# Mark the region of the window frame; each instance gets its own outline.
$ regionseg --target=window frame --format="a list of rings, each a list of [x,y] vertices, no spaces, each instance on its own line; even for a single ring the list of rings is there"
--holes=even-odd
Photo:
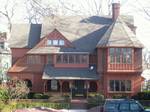
[[[130,80],[109,80],[109,89],[107,89],[111,92],[131,92],[132,90],[132,81]],[[122,88],[121,86],[122,86],[121,82],[124,82],[125,84],[125,88],[123,91]],[[127,85],[128,87],[127,82],[130,82],[130,86],[128,90],[128,88]],[[118,86],[117,84],[118,82]]]

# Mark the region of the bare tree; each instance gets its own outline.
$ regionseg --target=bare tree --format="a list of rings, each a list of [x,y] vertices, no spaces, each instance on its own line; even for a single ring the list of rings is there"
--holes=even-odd
[[[8,28],[10,33],[11,32],[12,26],[12,19],[14,16],[14,12],[17,4],[14,2],[13,5],[10,3],[10,0],[7,0],[3,8],[3,9],[0,10],[0,15],[3,17],[5,17],[8,23]],[[11,5],[10,6],[10,4],[11,4]]]
[[[40,0],[26,0],[25,2],[26,6],[27,16],[25,19],[27,19],[29,23],[39,23],[42,17],[49,16],[50,16],[57,12],[57,10],[59,7],[53,5],[47,4],[42,4],[44,3]]]
[[[98,15],[98,16],[103,14],[104,11],[103,10],[104,5],[106,5],[105,8],[106,6],[105,11],[107,8],[109,16],[111,13],[111,4],[112,0],[82,0],[82,3],[81,1],[79,5],[78,3],[78,8],[77,5],[73,4],[70,2],[66,2],[66,0],[59,0],[59,2],[64,8],[68,10],[74,14],[77,14],[86,15],[84,14],[92,16],[93,15]]]

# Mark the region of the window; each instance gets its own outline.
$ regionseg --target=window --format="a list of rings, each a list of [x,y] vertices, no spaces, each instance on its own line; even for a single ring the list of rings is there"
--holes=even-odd
[[[68,55],[69,57],[69,63],[75,63],[75,60],[74,55]]]
[[[52,45],[52,40],[47,40],[47,45]]]
[[[121,91],[125,91],[125,80],[121,80],[123,81],[120,81],[121,85]]]
[[[127,48],[126,55],[126,59],[128,64],[130,64],[132,61],[132,49],[131,48]]]
[[[56,46],[60,45],[61,46],[65,45],[65,41],[63,40],[47,40],[47,45],[52,45]]]
[[[53,45],[58,45],[58,40],[53,40]]]
[[[52,57],[53,59],[52,55],[47,55],[47,62],[48,64],[52,64]]]
[[[0,48],[3,49],[4,49],[4,42],[0,42]]]
[[[122,63],[127,64],[131,64],[132,62],[132,49],[130,48],[110,48],[109,51],[109,55],[110,63],[113,63],[111,64],[115,63],[119,64]]]
[[[116,63],[121,63],[121,49],[120,48],[116,48]]]
[[[128,80],[126,82],[126,91],[131,91],[131,82],[132,81]]]
[[[51,90],[57,90],[58,88],[57,83],[59,82],[56,80],[51,80]]]
[[[59,63],[64,63],[77,64],[77,63],[80,64],[78,63],[84,64],[88,63],[88,55],[82,55],[78,54],[80,55],[74,54],[58,54],[56,57],[56,62]]]
[[[114,54],[115,50],[114,48],[110,48],[109,51],[110,59],[110,63],[114,63],[115,62],[115,58]]]
[[[27,63],[30,64],[40,64],[41,62],[41,57],[37,55],[29,55],[27,58]]]
[[[109,90],[112,91],[131,91],[131,81],[129,80],[110,80],[109,83]]]
[[[64,44],[64,40],[59,40],[59,45],[63,46]]]

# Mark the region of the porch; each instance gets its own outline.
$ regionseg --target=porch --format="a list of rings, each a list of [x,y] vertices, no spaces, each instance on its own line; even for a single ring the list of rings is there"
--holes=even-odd
[[[68,96],[72,99],[73,98],[88,98],[89,95],[93,93],[98,93],[96,92],[100,91],[100,85],[98,81],[82,80],[44,80],[44,93],[49,93],[59,95]]]
[[[86,98],[90,92],[98,92],[100,89],[100,84],[98,83],[100,78],[100,74],[97,74],[96,67],[95,65],[89,65],[91,66],[86,68],[56,68],[51,65],[47,65],[44,70],[42,78],[44,81],[44,92],[58,92],[62,95],[65,94],[69,94],[69,95],[71,98],[76,97],[82,97]],[[92,67],[92,69],[90,67],[93,66]]]

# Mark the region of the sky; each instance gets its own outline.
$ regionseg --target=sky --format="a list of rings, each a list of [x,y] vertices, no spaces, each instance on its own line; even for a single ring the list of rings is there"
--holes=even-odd
[[[135,26],[137,26],[137,32],[136,30],[137,36],[137,37],[145,46],[147,48],[150,50],[150,17],[146,16],[145,14],[140,12],[140,7],[143,6],[150,7],[150,0],[120,0],[121,6],[121,8],[120,13],[126,15],[133,15],[134,17]],[[85,15],[87,13],[89,8],[95,6],[94,5],[92,1],[94,0],[88,0],[90,5],[90,7],[88,5],[85,1],[86,0],[62,0],[67,2],[67,4],[71,3],[73,9],[81,9]],[[14,23],[20,23],[24,22],[21,20],[25,18],[23,16],[26,12],[24,11],[25,7],[24,3],[22,1],[24,0],[18,0],[16,12],[15,13],[16,15],[13,20]],[[52,5],[55,6],[59,7],[57,0],[42,0],[46,3],[45,4],[48,2],[51,2]],[[108,13],[105,0],[103,0],[103,4],[104,4],[102,9],[103,15],[107,14]],[[0,24],[0,30],[5,30],[6,28],[4,23],[6,22],[0,17],[0,22],[3,24]],[[0,0],[0,3],[4,3],[2,4],[0,4],[0,7],[1,9],[7,0]],[[13,4],[13,0],[10,0],[11,4],[10,2],[9,6],[10,8]],[[98,1],[100,0],[96,0],[97,5],[99,3]],[[117,0],[112,0],[115,1],[119,1]],[[61,8],[63,8],[62,6]]]

